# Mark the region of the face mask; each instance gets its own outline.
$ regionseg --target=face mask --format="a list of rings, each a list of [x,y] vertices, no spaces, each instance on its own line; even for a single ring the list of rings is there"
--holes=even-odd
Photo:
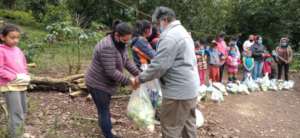
[[[115,44],[120,47],[122,47],[122,48],[126,46],[126,43],[122,42],[123,41],[119,41],[117,42],[116,40]]]
[[[230,50],[229,55],[234,56],[236,55],[236,52],[235,51],[231,51]]]
[[[160,32],[161,34],[164,30],[162,26],[160,26]]]
[[[282,42],[284,43],[281,43],[282,48],[283,47],[287,47],[288,44],[286,42]]]
[[[259,44],[262,44],[263,42],[260,38],[258,41]]]
[[[204,49],[202,49],[198,51],[201,53],[199,54],[204,55],[205,52]]]

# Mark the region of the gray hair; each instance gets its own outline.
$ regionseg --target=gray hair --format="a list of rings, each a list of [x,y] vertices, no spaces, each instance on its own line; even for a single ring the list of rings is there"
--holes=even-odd
[[[152,21],[153,23],[157,23],[159,20],[163,19],[167,19],[168,22],[170,22],[176,19],[176,17],[175,12],[171,9],[167,7],[161,6],[159,7],[157,7],[154,12],[152,16]]]

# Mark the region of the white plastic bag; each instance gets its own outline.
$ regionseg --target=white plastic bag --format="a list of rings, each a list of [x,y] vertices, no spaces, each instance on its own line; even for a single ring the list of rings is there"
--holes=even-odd
[[[251,93],[249,91],[247,85],[243,84],[238,81],[238,93],[244,93],[248,95]]]
[[[270,82],[270,84],[269,89],[273,91],[278,91],[277,80],[276,79],[272,79]]]
[[[294,87],[295,82],[291,80],[288,81],[290,89],[293,89]]]
[[[292,80],[288,81],[284,81],[283,84],[283,89],[288,90],[292,89],[294,86],[294,81],[290,81]]]
[[[211,93],[213,92],[214,88],[211,80],[209,80],[209,85],[206,90],[206,92]]]
[[[205,85],[201,85],[199,88],[199,92],[197,100],[199,101],[197,102],[200,102],[202,98],[206,95],[207,86]]]
[[[226,87],[227,91],[232,93],[235,94],[238,92],[238,85],[234,83],[228,83]]]
[[[281,91],[284,87],[284,81],[282,80],[278,80],[277,82],[278,90],[280,90]]]
[[[155,80],[150,81],[144,84],[146,86],[147,92],[148,93],[152,104],[154,108],[156,108],[160,107],[162,100],[162,94],[160,85],[159,80],[155,79]]]
[[[204,117],[202,113],[201,114],[200,110],[196,109],[195,111],[196,115],[196,124],[197,128],[199,128],[204,125]]]
[[[268,73],[265,74],[265,75],[261,80],[260,84],[262,91],[268,91],[269,86],[270,88],[270,83],[271,83],[268,76]]]
[[[211,100],[215,101],[216,102],[220,102],[224,101],[224,98],[222,92],[215,88],[213,88],[212,95],[211,96]]]
[[[150,131],[153,132],[154,130],[154,117],[155,113],[151,103],[150,98],[147,92],[147,88],[145,84],[142,84],[139,89],[136,90],[131,94],[129,102],[127,108],[127,114],[130,119],[133,120],[133,121],[137,127],[146,128]]]
[[[228,94],[226,88],[222,83],[218,82],[214,82],[213,85],[213,86],[223,93],[223,95],[227,96]]]
[[[252,78],[250,72],[247,76],[247,77],[243,83],[244,84],[248,87],[251,92],[259,91],[259,86]]]

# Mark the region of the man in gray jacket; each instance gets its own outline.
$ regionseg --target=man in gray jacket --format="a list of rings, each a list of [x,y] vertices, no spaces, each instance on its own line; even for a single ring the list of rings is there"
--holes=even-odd
[[[160,116],[163,138],[177,138],[181,137],[186,138],[195,138],[197,137],[195,112],[196,106],[197,91],[200,85],[198,73],[193,40],[186,30],[176,18],[173,10],[166,7],[158,7],[152,16],[153,22],[158,24],[162,33],[159,41],[157,55],[152,59],[151,63],[145,71],[140,74],[136,80],[139,83],[143,83],[159,78],[161,83],[163,99],[161,107],[161,116]]]

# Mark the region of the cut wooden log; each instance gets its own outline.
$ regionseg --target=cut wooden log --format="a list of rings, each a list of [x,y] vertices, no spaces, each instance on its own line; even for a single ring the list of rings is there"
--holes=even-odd
[[[56,79],[48,77],[32,77],[32,79],[30,83],[31,85],[31,89],[29,90],[36,91],[53,91],[68,92],[70,89],[71,83],[68,82],[62,79]]]
[[[77,84],[84,83],[85,83],[85,82],[84,78],[80,78],[71,82]]]
[[[72,81],[82,78],[84,78],[84,74],[77,74],[75,75],[74,75],[63,78],[64,81],[72,82]]]
[[[72,98],[74,98],[79,96],[86,95],[86,92],[82,91],[74,91],[76,92],[72,92],[68,95]]]
[[[30,83],[31,84],[30,91],[54,91],[67,92],[80,90],[81,88],[86,89],[82,83],[81,86],[78,86],[78,85],[71,82],[77,79],[83,78],[84,76],[84,74],[79,74],[59,79],[48,77],[35,77],[37,76],[32,77],[32,79]]]
[[[83,89],[87,89],[87,87],[85,83],[81,83],[77,85],[80,87],[78,88]]]

